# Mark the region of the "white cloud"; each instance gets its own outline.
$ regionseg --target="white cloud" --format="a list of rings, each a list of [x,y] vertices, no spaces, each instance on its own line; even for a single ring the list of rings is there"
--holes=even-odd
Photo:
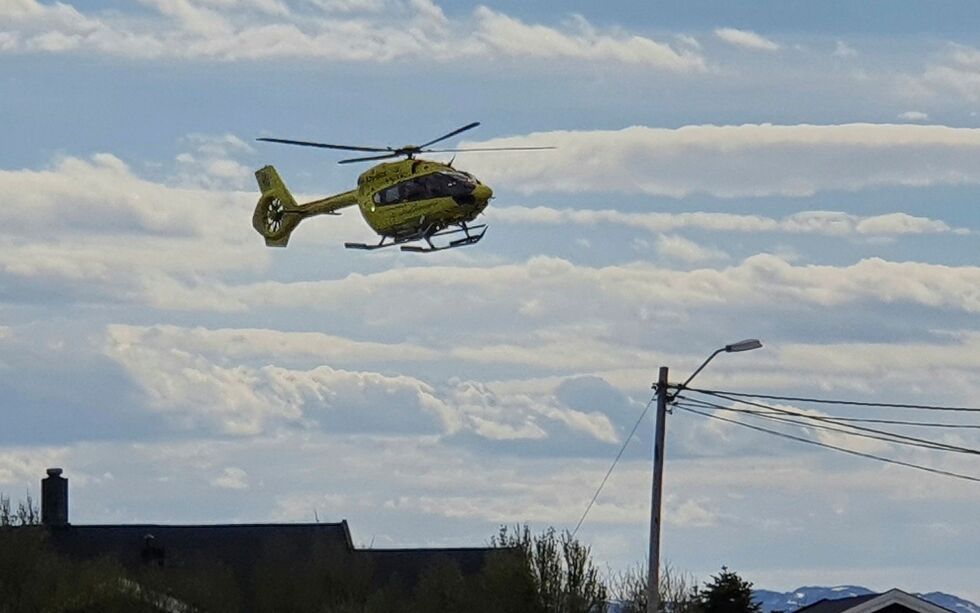
[[[95,23],[85,17],[72,6],[66,3],[43,4],[35,0],[9,0],[0,5],[0,16],[9,19],[11,23],[21,26],[26,23],[39,22],[49,25],[72,25],[80,30],[92,28]]]
[[[701,50],[701,45],[699,41],[694,37],[689,35],[683,34],[677,34],[676,37],[678,41],[687,46],[697,50]]]
[[[836,43],[833,55],[837,57],[852,57],[857,55],[857,51],[852,47],[845,43],[844,41],[838,40]]]
[[[248,154],[254,151],[251,146],[232,134],[218,136],[198,134],[192,134],[182,140],[193,150],[179,153],[176,157],[179,169],[176,179],[181,185],[209,189],[239,189],[249,187],[254,181],[253,171],[234,157],[238,155]]]
[[[947,266],[916,262],[894,262],[871,257],[847,266],[795,265],[771,254],[757,254],[724,269],[703,268],[685,272],[642,263],[585,268],[557,258],[535,257],[522,264],[510,264],[481,269],[440,267],[408,268],[333,281],[287,284],[272,282],[210,289],[244,304],[267,307],[292,305],[327,311],[348,303],[375,303],[379,322],[389,320],[381,314],[394,308],[390,321],[412,326],[416,315],[436,312],[431,294],[439,288],[451,288],[456,295],[469,295],[466,316],[481,318],[487,314],[482,309],[491,308],[496,312],[517,312],[532,292],[541,307],[539,312],[572,319],[600,314],[632,317],[640,306],[648,304],[695,306],[720,303],[723,299],[745,305],[759,303],[808,304],[829,306],[871,300],[881,303],[910,303],[974,313],[980,312],[980,268],[969,266]],[[377,299],[397,290],[402,298],[396,306]],[[585,297],[603,295],[606,301],[601,307]]]
[[[751,31],[732,28],[720,28],[715,30],[716,36],[727,43],[735,46],[754,50],[771,51],[776,51],[780,49],[780,45],[756,33]]]
[[[728,255],[723,251],[713,248],[704,247],[686,238],[676,235],[659,235],[656,241],[656,250],[661,256],[690,263],[698,263],[708,261],[729,259]]]
[[[905,234],[924,234],[952,232],[958,234],[966,234],[970,231],[960,228],[953,230],[944,222],[926,218],[912,216],[902,213],[892,213],[860,219],[855,226],[856,233],[866,235],[881,236]]]
[[[950,50],[940,61],[929,66],[919,75],[910,79],[913,90],[920,90],[934,98],[946,98],[951,94],[971,102],[977,102],[980,98],[980,49],[962,45],[951,45]]]
[[[930,118],[928,114],[920,111],[907,111],[898,115],[898,118],[903,120],[910,121],[926,121]]]
[[[735,126],[693,125],[670,129],[635,126],[613,131],[559,131],[496,139],[462,146],[556,146],[556,151],[513,153],[507,156],[482,156],[460,153],[458,163],[492,185],[499,183],[526,193],[545,191],[567,192],[606,191],[682,197],[700,192],[720,197],[807,196],[826,190],[857,190],[881,186],[907,186],[980,184],[980,129],[900,124],[791,125],[752,124]]]
[[[218,364],[199,354],[159,348],[147,343],[130,344],[131,333],[120,338],[111,331],[106,353],[121,364],[146,393],[151,408],[173,417],[177,423],[189,428],[203,426],[230,435],[253,435],[284,425],[346,430],[356,426],[359,411],[365,423],[376,425],[383,421],[408,429],[453,429],[456,417],[428,384],[406,377],[389,377],[376,373],[339,370],[324,366],[306,371],[287,369],[271,365],[256,367]]]
[[[187,351],[207,355],[220,354],[230,360],[246,360],[275,357],[279,359],[299,358],[324,360],[333,363],[351,364],[397,360],[413,362],[433,360],[444,354],[435,348],[406,343],[389,343],[358,341],[338,336],[315,332],[284,331],[268,329],[240,328],[210,329],[201,327],[187,328],[170,325],[143,327],[114,324],[107,327],[110,337],[124,343],[152,344],[160,346],[178,346]]]
[[[309,0],[307,1],[317,6],[326,12],[331,13],[357,13],[361,12],[372,13],[376,13],[383,10],[388,3],[387,0]]]
[[[255,435],[282,427],[321,428],[328,431],[407,432],[419,431],[452,435],[466,430],[489,440],[546,440],[557,425],[561,430],[608,443],[615,443],[618,437],[608,417],[600,412],[581,412],[562,405],[553,395],[501,394],[481,382],[457,381],[440,388],[410,376],[392,376],[373,372],[343,370],[323,365],[307,370],[285,368],[271,364],[258,367],[230,360],[235,354],[225,354],[218,342],[227,335],[219,331],[208,343],[201,343],[204,330],[191,331],[191,343],[184,345],[177,329],[115,326],[108,329],[106,353],[119,363],[145,392],[151,408],[169,416],[186,428],[206,426],[224,434]],[[248,352],[263,354],[275,360],[276,354],[261,339]],[[241,331],[241,338],[248,338],[249,331]]]
[[[803,211],[780,219],[761,216],[706,212],[682,213],[627,213],[611,209],[558,209],[546,207],[515,207],[495,207],[488,212],[494,222],[525,224],[596,226],[602,224],[616,224],[640,229],[654,233],[670,232],[682,229],[694,229],[718,232],[813,234],[831,236],[865,236],[888,237],[905,234],[939,234],[943,233],[970,234],[966,228],[952,228],[943,221],[900,213],[892,213],[866,217],[831,211]]]
[[[25,486],[32,492],[36,501],[38,492],[37,487],[39,480],[44,475],[46,468],[64,466],[65,453],[63,449],[51,448],[37,446],[29,448],[21,449],[6,447],[0,449],[0,485],[4,486],[0,491],[5,495],[10,495],[12,490],[19,494]]]
[[[191,328],[163,325],[144,327],[115,324],[107,327],[108,334],[116,342],[127,344],[152,344],[162,347],[175,346],[192,353],[214,356],[241,363],[267,363],[272,360],[320,364],[324,362],[337,366],[437,363],[441,360],[463,361],[478,364],[513,364],[542,369],[568,371],[594,371],[619,368],[636,363],[653,361],[657,355],[653,352],[624,347],[607,339],[597,338],[579,328],[573,331],[545,330],[530,332],[519,342],[514,339],[477,339],[470,345],[461,337],[448,344],[435,338],[423,344],[400,342],[366,342],[322,333],[243,328],[210,329],[199,327]]]
[[[707,500],[703,498],[699,500],[689,499],[678,504],[668,497],[664,515],[667,524],[677,526],[690,526],[702,528],[717,525],[718,513],[706,508]]]
[[[256,195],[167,187],[138,178],[120,159],[105,154],[88,160],[65,158],[49,171],[0,171],[0,190],[22,194],[31,216],[6,208],[0,269],[9,281],[30,281],[36,289],[92,304],[131,303],[163,310],[243,312],[289,309],[345,314],[351,304],[377,304],[361,323],[370,330],[398,327],[420,330],[445,306],[443,291],[451,291],[461,303],[457,315],[477,328],[519,323],[530,331],[543,320],[555,325],[599,321],[600,314],[613,322],[633,321],[663,304],[675,309],[715,304],[721,294],[747,305],[758,302],[757,285],[769,289],[769,299],[780,304],[848,304],[869,299],[879,304],[911,303],[976,313],[977,272],[973,268],[866,259],[850,266],[807,267],[773,255],[757,255],[725,269],[678,271],[648,263],[585,268],[554,258],[534,258],[523,263],[494,265],[416,265],[364,275],[356,274],[332,280],[250,282],[248,276],[230,283],[225,274],[265,270],[270,257],[245,220]],[[683,228],[734,231],[805,233],[859,237],[951,232],[945,222],[898,213],[868,217],[828,212],[804,212],[780,219],[711,213],[669,214],[510,208],[493,212],[513,222],[630,224],[665,236]],[[531,332],[519,342],[492,340],[447,349],[462,359],[491,364],[523,364],[539,368],[580,368],[590,371],[621,367],[622,360],[649,358],[594,338],[550,338]],[[370,342],[337,343],[353,357],[343,358],[328,349],[334,336],[289,339],[291,347],[308,342],[352,366],[383,357],[384,347]],[[431,354],[422,342],[396,344],[396,349],[423,361]],[[604,295],[609,303],[598,310],[591,296]],[[394,291],[404,298],[396,305],[383,298]],[[247,146],[222,138],[232,150]],[[347,215],[345,224],[357,225],[357,216]],[[699,257],[722,254],[698,252]]]
[[[928,364],[929,369],[937,373],[954,373],[958,371],[972,371],[980,367],[980,332],[959,332],[946,342],[897,343],[865,343],[847,342],[824,345],[805,343],[788,344],[780,349],[780,357],[789,363],[802,366],[809,360],[814,371],[823,372],[824,368],[841,375],[845,374],[866,380],[887,377],[890,372],[903,373],[895,376],[899,377],[914,373],[919,364]]]
[[[163,236],[208,237],[226,242],[243,237],[240,224],[232,220],[232,213],[242,211],[243,201],[254,200],[254,195],[177,188],[143,179],[135,174],[124,161],[109,153],[98,153],[87,159],[68,157],[59,159],[49,170],[0,170],[0,191],[22,194],[19,205],[29,208],[31,215],[22,215],[18,209],[8,208],[0,212],[5,232],[11,233],[43,229],[47,233],[91,235],[103,232],[118,236],[123,233]]]
[[[291,12],[286,1],[282,0],[201,0],[201,3],[223,11],[234,10],[245,10],[254,9],[266,14],[276,16],[287,16]],[[140,0],[145,3],[153,0]]]
[[[28,44],[28,49],[52,53],[64,52],[74,50],[81,44],[82,40],[81,36],[77,35],[68,35],[61,32],[49,32],[33,37]]]
[[[220,475],[210,482],[216,487],[237,490],[249,489],[248,476],[246,471],[240,468],[234,467],[226,467]]]
[[[137,18],[113,12],[87,16],[69,5],[43,5],[33,0],[21,0],[6,12],[16,20],[17,30],[0,30],[0,51],[57,53],[73,50],[136,58],[247,60],[275,57],[304,57],[346,61],[384,62],[399,59],[454,60],[509,58],[623,63],[678,72],[704,72],[706,62],[691,45],[677,50],[669,44],[619,30],[601,31],[579,15],[560,26],[527,23],[480,5],[470,18],[451,19],[431,0],[346,1],[342,0],[309,2],[293,11],[287,3],[274,0],[211,0],[194,4],[187,0],[142,0],[155,13]],[[14,34],[19,31],[28,32],[24,41]]]
[[[587,60],[612,60],[632,64],[643,64],[681,72],[702,71],[706,68],[703,58],[691,51],[686,50],[678,51],[666,44],[638,36],[624,36],[616,37],[600,33],[581,16],[576,16],[568,33],[543,26],[526,24],[516,19],[480,6],[475,13],[479,22],[478,35],[483,42],[498,53],[519,57],[568,58]]]
[[[16,0],[0,5],[0,17],[6,17],[5,26],[11,29],[0,29],[0,51],[11,53],[39,52],[60,53],[82,49],[131,57],[145,57],[159,53],[165,43],[137,30],[127,31],[118,29],[103,19],[88,16],[66,3],[43,4],[35,0]]]
[[[757,418],[733,417],[733,413],[721,410],[712,411],[715,415],[730,419],[736,419],[741,422],[776,430],[824,444],[861,453],[880,455],[893,449],[888,443],[865,435],[874,434],[860,428],[875,428],[872,424],[857,424],[857,428],[852,428],[845,424],[828,423],[827,419],[829,415],[823,411],[763,400],[766,406],[771,408],[771,412],[778,413],[775,417],[784,421],[764,421]],[[738,409],[757,408],[743,405],[734,405]],[[810,418],[796,417],[799,413]]]
[[[19,37],[16,33],[10,32],[0,32],[0,52],[11,52],[18,48],[19,44]]]
[[[195,35],[216,37],[229,35],[233,32],[228,21],[217,12],[209,8],[195,5],[191,0],[142,0],[142,3],[157,10],[160,14],[177,22],[185,32]]]
[[[221,272],[262,270],[267,264],[269,255],[247,222],[257,194],[179,187],[138,177],[122,160],[110,154],[97,154],[88,159],[60,158],[49,170],[0,170],[0,191],[20,194],[18,206],[0,209],[0,273],[46,287],[60,295],[89,295],[101,301],[131,301],[134,297],[163,292],[179,278],[186,282]]]

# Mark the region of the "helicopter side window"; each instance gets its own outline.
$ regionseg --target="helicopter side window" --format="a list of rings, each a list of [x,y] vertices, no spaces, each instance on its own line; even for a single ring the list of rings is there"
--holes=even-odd
[[[395,204],[399,201],[399,193],[398,186],[396,185],[374,193],[373,201],[380,206]]]
[[[416,201],[428,198],[425,184],[420,180],[410,180],[399,184],[400,190],[400,194],[402,201],[407,202]]]
[[[431,191],[422,179],[413,179],[402,182],[378,192],[373,197],[375,204],[382,206],[391,205],[421,200],[433,197]]]

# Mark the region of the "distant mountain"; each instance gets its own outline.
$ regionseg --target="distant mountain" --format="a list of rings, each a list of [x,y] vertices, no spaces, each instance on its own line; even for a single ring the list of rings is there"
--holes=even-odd
[[[754,597],[761,605],[764,612],[781,611],[790,612],[823,599],[835,599],[872,594],[876,593],[863,587],[844,585],[846,586],[827,587],[807,586],[785,593],[759,589],[754,591]],[[939,592],[931,592],[916,595],[932,603],[958,613],[980,613],[980,606],[955,596]]]
[[[835,599],[866,595],[876,593],[866,588],[858,586],[817,587],[813,586],[804,586],[790,592],[783,593],[760,589],[754,590],[754,597],[761,605],[764,612],[768,613],[772,611],[785,611],[790,612],[823,599]]]
[[[980,606],[971,602],[967,601],[956,596],[939,592],[931,592],[924,594],[918,594],[918,596],[932,603],[958,613],[980,613]]]

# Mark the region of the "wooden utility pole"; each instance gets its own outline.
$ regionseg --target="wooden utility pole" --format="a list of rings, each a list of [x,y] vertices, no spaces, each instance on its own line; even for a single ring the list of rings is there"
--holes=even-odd
[[[651,500],[651,519],[650,524],[648,594],[647,613],[658,613],[660,608],[659,591],[661,511],[666,420],[668,396],[668,367],[662,366],[659,370],[659,377],[656,385],[657,401],[656,426],[654,447],[652,495]]]

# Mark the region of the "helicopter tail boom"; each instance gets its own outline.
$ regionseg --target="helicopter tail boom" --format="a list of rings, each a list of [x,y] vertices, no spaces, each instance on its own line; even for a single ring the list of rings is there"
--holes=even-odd
[[[356,203],[356,191],[351,191],[301,205],[297,203],[274,167],[270,165],[260,169],[255,173],[261,192],[253,216],[253,227],[264,237],[266,245],[272,247],[286,247],[291,233],[305,217],[323,214],[337,214],[336,210]]]

